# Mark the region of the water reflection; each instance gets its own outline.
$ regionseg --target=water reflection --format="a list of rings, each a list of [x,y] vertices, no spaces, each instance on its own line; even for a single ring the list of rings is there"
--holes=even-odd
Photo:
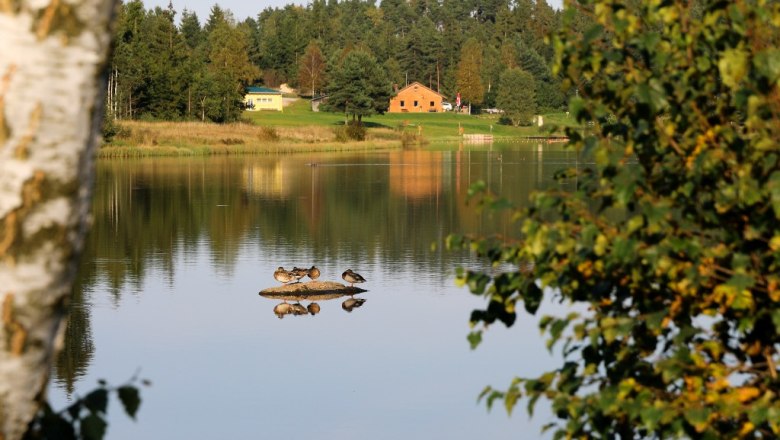
[[[320,313],[322,307],[316,302],[310,302],[307,306],[302,305],[299,301],[294,303],[288,303],[286,300],[275,305],[272,311],[280,320],[289,315],[298,316],[310,315],[314,316]],[[361,307],[367,300],[363,298],[355,298],[354,296],[343,294],[345,295],[335,295],[331,298],[320,298],[319,301],[330,299],[334,299],[339,297],[350,296],[341,303],[342,310],[352,313],[353,309]]]
[[[237,348],[222,355],[227,359],[247,360],[247,352],[238,342],[236,327],[254,325],[247,332],[258,331],[269,317],[278,329],[294,320],[296,327],[314,337],[361,323],[362,336],[402,334],[398,350],[408,350],[421,356],[416,362],[440,363],[419,353],[437,353],[414,345],[411,341],[427,341],[434,330],[426,330],[423,318],[412,321],[414,314],[436,315],[437,325],[451,318],[437,315],[451,309],[457,302],[437,303],[437,296],[469,294],[452,286],[452,270],[468,261],[468,254],[443,251],[442,246],[430,247],[451,232],[498,233],[510,237],[517,233],[509,216],[476,211],[466,197],[469,185],[480,179],[486,182],[489,189],[508,198],[514,205],[524,206],[532,189],[559,184],[573,189],[574,181],[554,182],[551,177],[558,169],[578,163],[576,153],[561,150],[493,145],[452,151],[407,151],[271,156],[99,161],[93,208],[94,225],[87,241],[73,300],[67,337],[57,365],[54,383],[68,395],[73,392],[100,351],[113,358],[121,348],[133,352],[132,366],[156,362],[141,357],[161,339],[169,342],[155,354],[168,364],[179,362],[174,347],[187,346],[192,336],[194,346],[202,347],[203,341],[221,341],[210,347]],[[315,262],[324,274],[341,274],[344,267],[353,267],[371,281],[371,308],[363,297],[341,294],[332,298],[273,298],[273,303],[257,302],[257,292],[281,262]],[[121,316],[130,321],[136,312],[138,332],[159,326],[157,332],[137,348],[108,329],[97,330],[94,321],[118,325]],[[460,308],[452,318],[457,345],[465,335],[469,310]],[[154,319],[166,309],[158,303],[170,300],[171,314]],[[392,317],[407,319],[414,324],[398,328]],[[234,292],[251,292],[252,303]],[[266,311],[256,319],[255,305]],[[267,346],[264,351],[276,352],[284,348]],[[331,312],[339,307],[352,315]],[[275,338],[294,336],[275,334]]]
[[[342,303],[342,309],[348,312],[352,312],[353,309],[361,307],[367,300],[360,298],[349,298]]]

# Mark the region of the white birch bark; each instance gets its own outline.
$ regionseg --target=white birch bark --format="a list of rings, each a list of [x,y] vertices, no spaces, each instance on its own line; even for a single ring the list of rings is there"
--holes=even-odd
[[[0,328],[0,440],[17,440],[24,432],[44,394],[58,339],[61,335],[63,309],[69,294],[86,228],[93,175],[93,158],[101,116],[105,88],[104,69],[110,41],[110,23],[114,6],[113,0],[0,0],[0,302],[2,309]]]

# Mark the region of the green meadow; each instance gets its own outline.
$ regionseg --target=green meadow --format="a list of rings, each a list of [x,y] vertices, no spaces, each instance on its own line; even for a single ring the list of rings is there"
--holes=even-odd
[[[562,133],[562,129],[551,131],[553,125],[562,127],[575,125],[573,119],[568,119],[565,113],[555,113],[542,116],[545,124],[541,127],[516,127],[500,124],[498,115],[473,115],[451,112],[441,113],[387,113],[362,119],[369,130],[380,128],[391,129],[399,132],[408,131],[421,134],[428,142],[445,141],[455,141],[459,139],[459,127],[466,134],[492,134],[496,137],[517,138],[532,136],[543,136]],[[261,126],[284,127],[308,126],[313,125],[335,127],[344,123],[345,115],[333,113],[312,111],[308,100],[300,99],[284,108],[284,112],[245,112],[245,118],[253,123]]]
[[[371,149],[393,149],[405,146],[424,146],[436,143],[452,143],[463,139],[459,134],[492,134],[496,140],[508,140],[542,136],[561,136],[564,127],[574,125],[565,113],[543,114],[544,127],[517,127],[501,124],[498,115],[471,115],[460,113],[409,113],[376,115],[362,119],[367,128],[367,140],[360,142],[344,138],[343,131],[346,116],[342,114],[312,111],[308,100],[299,99],[284,107],[284,112],[245,112],[242,122],[226,124],[161,121],[117,121],[117,134],[99,150],[99,157],[122,157],[233,154],[255,154],[324,151],[347,151]]]

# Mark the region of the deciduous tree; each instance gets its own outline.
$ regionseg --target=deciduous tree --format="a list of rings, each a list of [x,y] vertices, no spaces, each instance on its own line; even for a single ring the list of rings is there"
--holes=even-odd
[[[326,62],[319,45],[316,40],[311,40],[299,62],[298,75],[298,82],[301,89],[308,88],[312,96],[321,91],[325,83],[325,78]]]
[[[538,322],[549,346],[564,357],[560,367],[535,377],[515,379],[506,391],[484,390],[488,405],[500,398],[511,412],[520,398],[527,398],[530,412],[542,397],[553,404],[555,438],[777,438],[780,434],[780,157],[777,140],[780,133],[780,50],[780,4],[767,1],[703,1],[699,17],[688,1],[630,2],[597,2],[582,0],[575,6],[589,12],[596,21],[582,34],[562,34],[556,63],[568,86],[577,86],[581,94],[570,105],[573,116],[591,131],[568,130],[571,148],[594,164],[560,172],[559,179],[577,179],[576,191],[549,190],[533,194],[530,207],[518,213],[520,241],[476,240],[471,245],[498,268],[515,267],[490,274],[461,270],[459,280],[489,300],[486,308],[474,311],[470,320],[478,329],[469,338],[478,344],[485,326],[498,320],[510,326],[521,312],[536,313],[544,300],[580,305],[564,316],[545,315]]]
[[[482,52],[482,45],[475,38],[470,38],[464,44],[461,50],[461,55],[456,75],[457,88],[460,93],[463,100],[472,103],[481,103],[484,97],[484,88],[481,77],[483,57]]]
[[[93,160],[103,109],[106,60],[110,44],[110,23],[114,2],[106,0],[83,0],[77,4],[54,2],[0,2],[0,38],[3,48],[0,52],[0,299],[3,311],[0,337],[0,437],[9,440],[20,439],[41,402],[56,350],[55,343],[62,332],[62,319],[86,229],[93,176]]]

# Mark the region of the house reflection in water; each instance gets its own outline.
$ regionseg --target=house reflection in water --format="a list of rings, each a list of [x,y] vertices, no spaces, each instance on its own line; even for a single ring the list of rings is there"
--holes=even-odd
[[[412,200],[438,196],[442,190],[442,181],[443,175],[442,156],[440,152],[413,151],[398,151],[390,153],[389,158],[390,167],[389,172],[389,181],[391,194],[399,195]]]
[[[242,183],[247,192],[271,198],[287,199],[293,190],[290,180],[293,174],[287,170],[284,161],[275,161],[273,162],[254,163],[242,169]]]

